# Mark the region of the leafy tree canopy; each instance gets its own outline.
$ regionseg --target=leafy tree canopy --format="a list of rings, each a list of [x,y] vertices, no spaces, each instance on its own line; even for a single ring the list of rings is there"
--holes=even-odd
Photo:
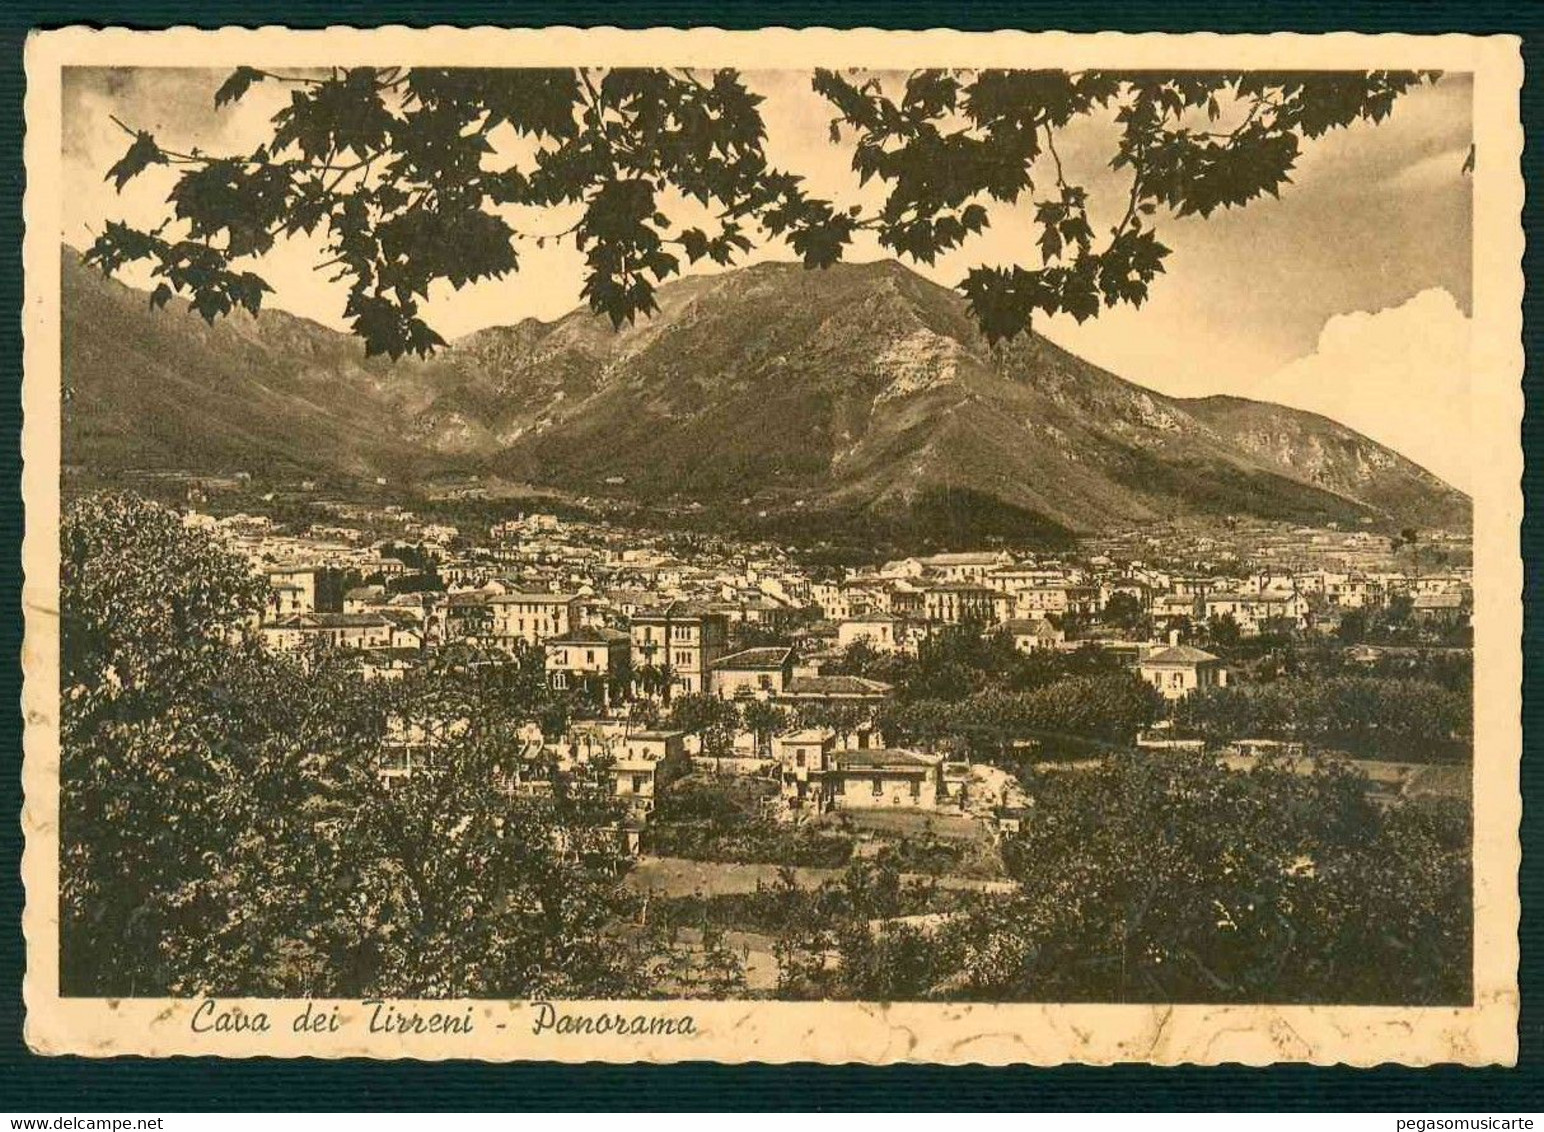
[[[265,583],[240,559],[169,510],[128,495],[106,494],[70,501],[61,525],[61,984],[67,994],[255,994],[290,997],[634,996],[654,991],[652,965],[681,955],[666,941],[612,934],[631,922],[634,900],[617,875],[614,824],[619,815],[604,791],[555,788],[548,797],[526,797],[514,789],[523,775],[539,776],[545,767],[521,757],[525,723],[554,713],[536,649],[508,662],[470,647],[449,648],[400,681],[367,681],[341,652],[301,656],[271,652],[245,627],[261,608]],[[378,771],[412,741],[422,771],[388,785]]]
[[[1443,800],[1408,800],[1384,809],[1368,799],[1365,780],[1345,764],[1326,759],[1306,769],[1267,759],[1246,771],[1227,770],[1216,759],[1176,751],[1113,755],[1090,773],[1048,775],[1037,787],[1034,817],[1004,851],[1020,890],[1013,899],[986,903],[973,915],[949,926],[934,953],[956,957],[944,985],[956,997],[1002,1000],[1200,1002],[1205,1001],[1394,1002],[1427,1003],[1468,1001],[1471,941],[1470,817],[1464,804]]]
[[[921,70],[894,84],[865,73],[816,70],[811,85],[831,106],[830,141],[852,147],[852,166],[864,185],[877,180],[888,192],[878,209],[813,196],[801,175],[769,163],[760,101],[735,70],[354,68],[291,75],[240,66],[215,93],[217,107],[238,102],[255,84],[283,84],[291,92],[266,141],[247,153],[176,152],[145,131],[122,123],[132,142],[106,175],[119,189],[152,165],[177,168],[169,218],[150,231],[110,222],[86,256],[108,273],[132,261],[149,261],[157,307],[179,293],[208,321],[240,307],[256,313],[271,286],[248,265],[286,237],[321,234],[327,267],[350,287],[345,314],[370,354],[427,354],[444,342],[420,314],[432,286],[503,277],[520,269],[520,246],[572,239],[587,259],[583,298],[618,327],[656,309],[655,288],[690,263],[730,264],[765,239],[782,240],[811,268],[837,263],[860,231],[895,253],[928,265],[989,227],[991,204],[1029,204],[1038,264],[974,266],[958,285],[985,335],[994,342],[1026,331],[1035,312],[1091,318],[1103,308],[1144,301],[1170,250],[1158,239],[1157,220],[1244,205],[1287,184],[1304,142],[1361,120],[1382,121],[1400,94],[1435,74],[1410,72],[1184,72]],[[1062,162],[1056,139],[1087,117],[1113,121],[1116,140],[1107,164],[1130,179],[1126,196],[1100,213]],[[539,223],[550,210],[579,218],[561,229]]]

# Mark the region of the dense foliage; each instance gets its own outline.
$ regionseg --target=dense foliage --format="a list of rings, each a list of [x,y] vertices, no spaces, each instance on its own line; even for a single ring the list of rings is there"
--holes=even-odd
[[[1347,644],[1365,643],[1377,645],[1411,647],[1472,647],[1474,633],[1467,617],[1456,618],[1449,622],[1422,622],[1414,616],[1412,596],[1405,594],[1392,594],[1383,609],[1353,610],[1343,614],[1337,630],[1338,637]]]
[[[997,626],[990,626],[976,620],[939,628],[922,641],[915,657],[899,652],[878,652],[864,639],[851,644],[832,670],[878,679],[894,685],[898,700],[957,699],[985,690],[1030,691],[1067,677],[1113,675],[1125,670],[1120,658],[1109,650],[1090,645],[1071,650],[1041,650],[1025,653],[1016,648],[1010,635]]]
[[[889,251],[927,264],[990,227],[992,205],[1032,205],[1037,265],[975,266],[959,286],[984,334],[993,341],[1024,332],[1036,311],[1091,318],[1103,307],[1144,301],[1169,252],[1155,230],[1159,216],[1209,215],[1283,189],[1307,140],[1363,120],[1382,121],[1400,94],[1429,76],[1408,72],[914,71],[902,81],[817,69],[811,88],[832,107],[832,144],[852,144],[852,169],[887,190],[878,210],[812,196],[799,174],[769,164],[759,98],[735,70],[357,68],[285,75],[243,65],[215,93],[216,106],[238,102],[255,84],[283,86],[291,97],[273,118],[271,135],[245,153],[174,152],[141,127],[123,124],[131,144],[106,176],[119,188],[151,166],[175,166],[170,218],[151,231],[111,222],[87,255],[105,270],[145,260],[158,281],[153,304],[182,293],[205,319],[260,306],[270,285],[248,266],[286,237],[317,237],[326,263],[350,288],[345,314],[370,353],[427,353],[444,342],[420,315],[435,284],[462,285],[518,271],[520,245],[572,239],[587,261],[583,297],[617,326],[656,309],[655,289],[688,262],[729,263],[767,239],[781,239],[811,268],[838,262],[858,232],[870,232]],[[1058,137],[1081,119],[1111,123],[1114,144],[1100,160],[1130,178],[1129,191],[1100,210],[1058,150]]]
[[[847,867],[840,879],[810,886],[789,870],[755,894],[658,902],[652,916],[622,881],[606,792],[589,790],[606,766],[562,777],[530,739],[530,721],[560,732],[570,705],[547,690],[536,650],[499,659],[470,648],[447,648],[398,681],[365,681],[345,655],[275,655],[249,629],[265,595],[243,562],[165,509],[132,497],[99,494],[70,503],[61,526],[61,988],[69,995],[231,994],[344,997],[741,995],[746,972],[723,932],[745,928],[772,937],[784,998],[1460,1003],[1468,998],[1471,961],[1470,811],[1456,800],[1371,798],[1366,780],[1344,763],[1258,760],[1241,769],[1206,755],[1117,749],[1157,708],[1148,689],[1117,671],[1039,671],[1048,661],[1008,656],[992,636],[966,627],[918,663],[918,690],[948,669],[967,674],[964,700],[906,699],[882,723],[898,740],[938,729],[997,759],[1017,758],[1007,743],[1037,731],[1086,737],[1090,759],[1059,770],[1014,763],[1033,800],[1023,830],[1001,843],[1012,892],[964,893],[903,881],[907,871],[966,872],[961,850],[917,837],[855,862],[856,837],[841,828],[779,826],[763,812],[774,783],[694,776],[664,783],[647,836],[654,851],[708,860]],[[1457,758],[1468,748],[1468,694],[1448,653],[1387,657],[1394,670],[1313,678],[1285,673],[1265,683],[1202,693],[1184,702],[1180,721],[1218,735],[1276,735],[1383,756]],[[378,769],[413,745],[424,772],[387,784]],[[671,707],[708,732],[728,717],[687,696]]]
[[[1130,672],[1096,676],[1077,676],[1058,680],[1029,692],[982,691],[960,700],[920,700],[898,705],[884,714],[885,734],[905,743],[933,743],[948,737],[962,738],[973,755],[998,761],[1010,751],[1016,740],[1069,738],[1128,744],[1139,730],[1154,721],[1160,713],[1160,699],[1153,689]]]
[[[452,651],[434,667],[398,682],[367,682],[339,657],[274,655],[243,630],[262,603],[262,579],[171,512],[128,496],[91,496],[67,507],[62,526],[61,981],[67,994],[228,993],[295,996],[612,995],[642,990],[650,939],[619,947],[607,934],[631,915],[633,900],[618,881],[610,809],[586,793],[520,798],[511,792],[519,725],[550,710],[529,665],[488,665]],[[435,770],[386,786],[376,772],[391,743],[388,719],[439,729]]]
[[[1225,769],[1205,756],[1146,753],[1111,757],[1096,771],[1048,775],[1037,793],[1034,819],[1008,855],[1021,887],[1018,898],[982,908],[968,924],[954,925],[940,950],[957,956],[949,985],[970,997],[1107,1001],[1299,1001],[1435,1003],[1467,1001],[1471,965],[1470,827],[1467,809],[1459,803],[1411,802],[1384,810],[1367,798],[1365,781],[1344,766],[1326,762],[1311,771],[1265,762],[1246,772]]]
[[[1090,744],[1128,743],[1160,714],[1160,699],[1109,650],[1091,646],[1076,649],[1021,652],[1007,633],[973,621],[942,628],[922,643],[916,656],[877,652],[863,640],[846,649],[839,669],[894,684],[895,702],[884,710],[879,721],[887,743],[931,745],[957,739],[972,757],[997,762],[1012,761],[1015,743],[1039,740],[1070,741],[1079,753],[1087,753]]]
[[[761,782],[748,787],[725,780],[706,779],[696,776],[675,781],[664,793],[645,837],[650,853],[699,860],[772,864],[791,866],[842,867],[853,854],[854,838],[839,831],[782,825],[763,812],[758,800],[766,796],[755,789]]]
[[[650,905],[649,915],[681,927],[702,927],[708,925],[777,937],[788,929],[790,905],[803,905],[799,912],[818,919],[844,917],[853,911],[848,897],[854,890],[853,874],[866,874],[870,882],[862,889],[876,897],[871,910],[886,917],[920,915],[959,907],[969,899],[969,894],[938,888],[933,881],[901,878],[901,863],[885,854],[876,861],[856,864],[836,879],[813,885],[800,885],[793,869],[783,868],[773,883],[759,883],[753,891],[713,895],[698,894],[656,898]]]
[[[1176,713],[1182,724],[1217,742],[1256,737],[1299,741],[1365,758],[1410,762],[1453,762],[1467,760],[1472,754],[1472,702],[1466,693],[1428,680],[1355,675],[1328,677],[1296,677],[1258,684],[1204,690],[1184,700]]]
[[[739,708],[733,703],[707,693],[693,693],[675,696],[671,701],[668,719],[669,726],[694,734],[701,740],[702,754],[707,757],[721,758],[729,754],[735,735],[742,723]]]
[[[1247,772],[1230,771],[1204,755],[1111,755],[1096,768],[1055,772],[1038,784],[1033,819],[1004,848],[1018,891],[936,900],[904,894],[893,861],[850,871],[844,883],[812,892],[788,884],[747,907],[722,908],[720,913],[767,916],[770,902],[782,924],[777,943],[785,996],[878,999],[977,999],[982,1001],[1456,1003],[1469,1000],[1471,965],[1470,826],[1463,805],[1427,800],[1383,809],[1367,799],[1365,781],[1341,764],[1318,764],[1311,773],[1266,762]],[[922,911],[921,920],[882,921]]]

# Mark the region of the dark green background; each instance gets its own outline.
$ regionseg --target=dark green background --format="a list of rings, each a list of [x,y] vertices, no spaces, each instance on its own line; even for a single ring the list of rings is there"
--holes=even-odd
[[[1531,603],[1540,581],[1540,519],[1530,511],[1522,532],[1527,568],[1524,788],[1521,1065],[1517,1070],[1271,1068],[1156,1069],[1145,1067],[1034,1069],[682,1065],[665,1067],[316,1062],[36,1058],[22,1044],[20,833],[20,545],[22,525],[19,479],[23,43],[28,29],[82,23],[146,26],[248,24],[259,11],[263,21],[300,27],[357,24],[712,26],[748,29],[762,25],[982,29],[1267,32],[1280,30],[1510,33],[1523,35],[1528,78],[1523,96],[1530,282],[1540,267],[1541,74],[1544,70],[1544,0],[1504,2],[1214,2],[1134,0],[1111,4],[1025,2],[1013,3],[548,3],[234,3],[42,4],[0,0],[0,307],[7,313],[0,323],[0,553],[14,582],[0,589],[0,920],[0,1111],[93,1113],[226,1110],[495,1109],[843,1109],[918,1110],[1366,1109],[1396,1112],[1544,1110],[1544,1002],[1540,829],[1544,824],[1543,765],[1532,750],[1540,729],[1539,625]],[[1523,435],[1530,455],[1544,436],[1539,421],[1540,309],[1536,288],[1530,287],[1526,312],[1528,414]],[[1523,484],[1531,505],[1539,483],[1537,463],[1531,460]]]

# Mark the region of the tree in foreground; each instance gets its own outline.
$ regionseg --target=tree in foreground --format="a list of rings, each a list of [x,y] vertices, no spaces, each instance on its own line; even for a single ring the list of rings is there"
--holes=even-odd
[[[1038,251],[1035,263],[974,266],[959,284],[984,335],[993,342],[1025,332],[1036,312],[1088,319],[1104,308],[1144,302],[1170,251],[1158,238],[1158,220],[1240,206],[1287,186],[1305,142],[1359,121],[1382,122],[1403,92],[1436,75],[1416,72],[1152,72],[1029,70],[920,70],[894,82],[870,74],[816,70],[810,85],[831,108],[830,141],[851,148],[852,169],[887,192],[878,209],[812,196],[799,172],[773,167],[766,155],[760,101],[736,70],[360,68],[284,73],[242,66],[215,93],[216,106],[236,103],[256,85],[281,85],[291,97],[272,119],[272,133],[245,153],[174,152],[143,128],[122,123],[131,144],[106,175],[119,188],[151,166],[176,167],[170,217],[151,231],[111,222],[86,255],[106,272],[143,260],[157,281],[153,305],[182,294],[209,321],[240,307],[256,313],[270,285],[251,267],[282,238],[319,237],[326,267],[349,287],[345,315],[371,354],[428,353],[444,342],[420,314],[432,288],[503,277],[519,269],[521,247],[571,239],[587,260],[582,298],[618,326],[656,309],[655,288],[690,263],[728,265],[765,240],[783,240],[808,267],[829,267],[863,231],[891,252],[928,265],[987,229],[998,204],[1032,207],[1031,232],[1014,240]],[[1115,141],[1103,160],[1130,181],[1119,198],[1099,204],[1062,159],[1058,139],[1081,121],[1111,122]]]
[[[1005,855],[1021,890],[1012,900],[984,902],[969,916],[950,924],[933,948],[947,972],[933,993],[990,1000],[1203,1002],[1300,1002],[1450,1004],[1467,1001],[1470,991],[1472,932],[1469,813],[1464,803],[1413,799],[1382,809],[1368,798],[1366,781],[1343,764],[1319,763],[1310,772],[1266,760],[1249,771],[1229,770],[1203,754],[1146,752],[1109,757],[1096,771],[1046,775],[1036,790],[1033,819]]]
[[[780,997],[876,1001],[1320,1003],[1450,1005],[1469,1001],[1472,963],[1471,829],[1468,807],[1454,800],[1411,799],[1381,807],[1367,798],[1367,781],[1340,762],[1304,768],[1266,761],[1247,771],[1230,770],[1203,754],[1147,752],[1108,756],[1097,768],[1046,773],[1034,786],[1035,804],[1023,834],[1003,844],[1016,892],[956,898],[932,923],[898,918],[933,906],[938,893],[907,889],[892,860],[859,863],[818,889],[800,888],[790,869],[762,895],[776,911]]]
[[[184,526],[175,513],[121,495],[100,495],[71,503],[61,518],[61,975],[67,993],[103,986],[118,994],[164,990],[156,944],[164,927],[188,914],[177,892],[190,871],[211,872],[199,851],[224,838],[223,828],[243,806],[227,788],[238,775],[261,791],[249,774],[263,733],[237,705],[230,690],[253,674],[253,653],[232,647],[228,638],[262,603],[262,583],[242,562]],[[217,735],[202,709],[217,703],[228,710]]]
[[[400,682],[364,681],[344,656],[274,654],[244,630],[262,607],[264,584],[244,563],[165,509],[125,495],[76,500],[65,509],[61,535],[61,986],[65,993],[98,995],[218,994],[430,997],[545,994],[600,998],[645,993],[645,962],[658,962],[657,944],[620,945],[613,934],[630,920],[635,902],[617,875],[612,811],[600,797],[556,790],[550,798],[517,797],[520,727],[547,707],[528,667],[449,650],[437,664]],[[393,719],[435,732],[434,765],[388,788],[378,774]]]

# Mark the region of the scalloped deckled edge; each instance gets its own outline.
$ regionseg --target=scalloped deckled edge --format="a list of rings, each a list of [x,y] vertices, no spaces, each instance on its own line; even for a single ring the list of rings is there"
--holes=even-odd
[[[27,523],[24,545],[24,854],[27,1041],[46,1054],[288,1056],[633,1062],[824,1063],[1267,1065],[1284,1061],[1352,1065],[1516,1064],[1521,722],[1521,445],[1523,349],[1521,54],[1517,37],[1273,33],[1269,35],[764,29],[406,28],[170,30],[159,32],[71,28],[30,36],[27,46],[23,484]],[[479,65],[678,63],[737,65],[747,69],[912,65],[1433,68],[1476,72],[1474,375],[1489,383],[1475,399],[1475,436],[1503,437],[1476,469],[1475,558],[1488,580],[1476,596],[1476,1005],[1466,1008],[1133,1006],[699,1002],[628,1004],[625,1013],[692,1014],[703,1032],[693,1039],[531,1038],[529,1005],[478,1002],[479,1037],[388,1038],[315,1046],[286,1030],[296,1004],[245,1002],[280,1022],[271,1035],[218,1037],[190,1032],[191,1001],[59,999],[57,992],[57,805],[59,402],[59,67],[66,65],[198,65],[216,68],[261,61],[278,51],[287,65],[434,62]]]

